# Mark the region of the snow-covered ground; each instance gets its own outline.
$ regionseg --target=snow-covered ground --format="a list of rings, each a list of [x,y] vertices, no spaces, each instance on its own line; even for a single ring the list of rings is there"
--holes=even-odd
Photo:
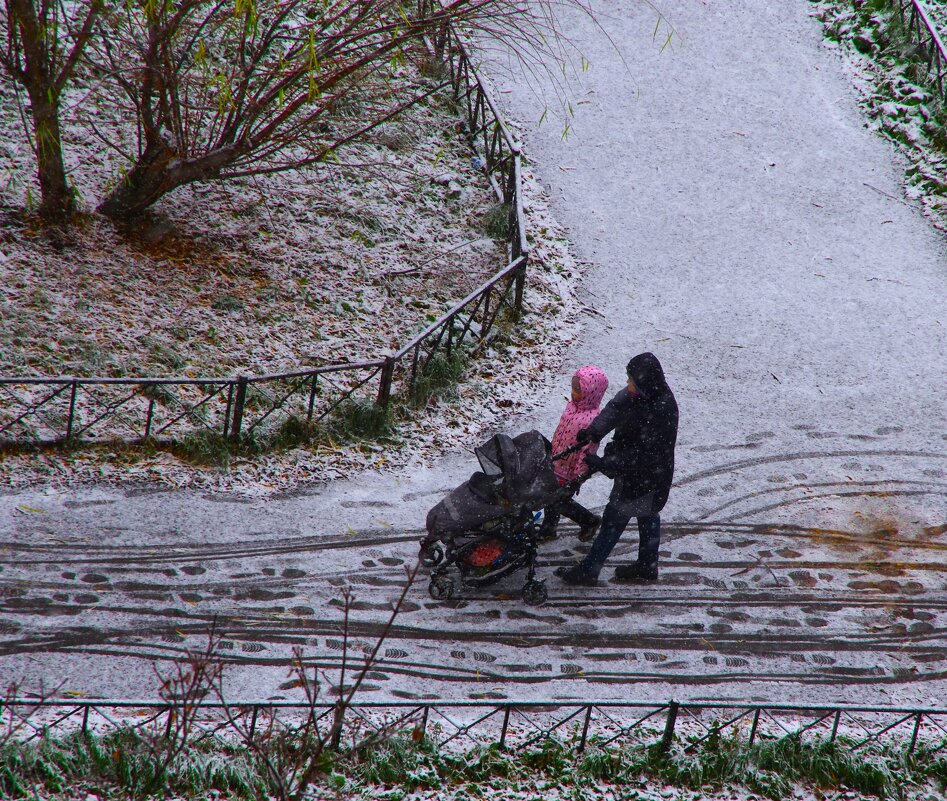
[[[595,2],[608,37],[581,16],[564,22],[590,59],[568,138],[553,124],[525,125],[530,160],[553,194],[553,212],[569,229],[579,259],[588,262],[585,329],[557,376],[537,371],[532,395],[546,400],[537,410],[505,420],[506,430],[553,430],[574,368],[594,361],[619,387],[628,357],[646,349],[659,354],[682,409],[676,484],[666,511],[661,582],[641,588],[610,584],[577,592],[548,577],[551,600],[544,608],[526,608],[516,598],[517,582],[445,604],[431,601],[422,581],[412,592],[365,697],[610,698],[732,698],[934,705],[947,696],[947,584],[943,561],[947,545],[947,318],[947,263],[943,238],[904,195],[902,157],[865,126],[843,57],[826,45],[806,2],[664,2],[660,7],[675,30],[669,47],[652,38],[656,13],[643,3]],[[152,694],[151,663],[202,643],[201,633],[216,613],[230,641],[232,692],[242,697],[280,696],[292,645],[329,669],[339,663],[340,587],[354,587],[357,643],[371,642],[413,556],[426,509],[474,468],[469,453],[449,453],[441,459],[260,498],[109,486],[18,490],[0,498],[4,555],[0,658],[4,674],[62,680],[70,691],[115,697]],[[540,120],[542,102],[513,75],[501,96],[520,120]],[[573,559],[578,549],[568,536],[543,548],[542,574]],[[597,478],[579,498],[592,506],[603,504],[609,484]],[[635,538],[629,533],[613,562],[630,559]]]

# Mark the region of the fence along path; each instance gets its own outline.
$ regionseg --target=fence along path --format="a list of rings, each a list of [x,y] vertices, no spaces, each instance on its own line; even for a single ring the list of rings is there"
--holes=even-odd
[[[937,91],[938,97],[941,101],[947,101],[947,93],[945,93],[945,72],[947,72],[947,52],[937,28],[924,4],[921,0],[895,0],[902,26],[917,43],[919,54],[924,60],[931,80]]]
[[[438,354],[449,358],[457,348],[467,347],[475,354],[483,348],[504,308],[517,317],[521,312],[528,257],[521,189],[521,151],[503,121],[489,89],[474,66],[468,49],[451,25],[444,25],[427,45],[449,72],[449,85],[465,117],[467,139],[483,161],[483,168],[498,198],[508,209],[509,263],[391,355],[365,361],[334,364],[302,370],[253,376],[137,378],[25,377],[0,376],[0,444],[45,444],[99,441],[174,441],[196,432],[208,431],[235,440],[269,434],[290,418],[305,420],[309,426],[317,425],[347,402],[359,402],[387,409],[396,394],[410,396]],[[422,3],[418,12],[434,14],[431,3]]]
[[[947,751],[947,708],[933,708],[709,702],[646,701],[520,702],[450,701],[420,702],[394,701],[358,702],[347,706],[342,742],[355,741],[367,731],[386,737],[409,733],[416,741],[422,736],[439,749],[496,745],[515,752],[554,742],[583,751],[590,747],[634,745],[692,752],[712,739],[729,738],[751,748],[756,742],[790,740],[796,743],[831,743],[851,753],[875,746],[892,747],[912,753],[921,746],[931,756]],[[10,699],[0,706],[0,723],[24,741],[76,731],[101,734],[118,728],[160,730],[170,726],[184,701],[121,701]],[[328,733],[339,705],[285,701],[204,701],[199,704],[200,716],[195,718],[196,740],[221,734],[235,723],[246,732],[294,728],[311,715],[322,732]]]

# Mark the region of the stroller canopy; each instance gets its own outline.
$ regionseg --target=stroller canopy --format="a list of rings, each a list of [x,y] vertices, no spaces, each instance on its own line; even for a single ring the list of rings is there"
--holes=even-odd
[[[552,470],[551,449],[549,441],[536,430],[519,434],[514,438],[504,434],[497,434],[474,450],[482,469],[482,474],[475,473],[471,481],[481,474],[486,480],[481,479],[475,483],[485,488],[488,486],[511,504],[536,509],[543,507],[551,494],[559,488]]]
[[[552,469],[551,448],[549,441],[537,431],[533,430],[511,437],[502,433],[494,436],[474,450],[482,470],[474,473],[469,480],[453,491],[428,513],[427,528],[430,533],[451,534],[476,527],[489,520],[520,513],[523,509],[536,510],[544,507],[554,500],[559,486]]]

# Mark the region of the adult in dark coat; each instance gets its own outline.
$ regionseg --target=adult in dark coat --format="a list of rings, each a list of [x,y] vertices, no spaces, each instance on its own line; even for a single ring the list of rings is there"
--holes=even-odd
[[[585,458],[589,466],[615,480],[609,499],[603,512],[601,528],[584,560],[572,568],[560,568],[557,572],[567,584],[595,585],[602,567],[632,517],[636,517],[640,536],[637,562],[617,568],[615,578],[621,581],[655,580],[658,575],[658,553],[660,541],[660,512],[666,504],[673,478],[674,456],[678,425],[678,407],[674,396],[666,381],[660,362],[654,354],[647,352],[635,356],[627,365],[628,384],[606,406],[588,428],[579,432],[578,441],[598,441],[614,430],[614,434],[601,457],[591,455]]]

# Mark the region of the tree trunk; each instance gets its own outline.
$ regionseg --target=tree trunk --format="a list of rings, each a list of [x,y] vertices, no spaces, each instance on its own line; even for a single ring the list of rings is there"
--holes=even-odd
[[[153,203],[176,186],[170,179],[169,165],[176,155],[173,149],[158,138],[148,145],[131,170],[123,176],[121,183],[114,187],[99,206],[98,211],[114,219],[121,220],[128,220],[140,215]]]
[[[52,222],[62,222],[67,220],[74,210],[75,204],[74,193],[67,180],[62,154],[58,102],[58,97],[50,101],[46,87],[42,86],[28,92],[30,98],[35,140],[35,152],[42,198],[39,211],[43,218]]]
[[[170,145],[156,137],[146,148],[133,167],[123,178],[122,182],[112,190],[98,208],[100,212],[116,220],[127,221],[140,215],[155,202],[178,187],[194,182],[218,177],[221,169],[227,166],[242,150],[241,146],[233,145],[217,149],[196,159],[189,160],[181,159]]]

